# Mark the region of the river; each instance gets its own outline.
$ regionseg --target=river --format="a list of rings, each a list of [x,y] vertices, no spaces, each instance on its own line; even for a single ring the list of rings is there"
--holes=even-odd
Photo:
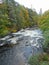
[[[42,53],[43,51],[42,47],[43,39],[42,31],[39,30],[41,29],[24,29],[26,30],[21,30],[16,33],[12,33],[14,36],[13,37],[7,40],[11,40],[12,39],[13,44],[14,43],[16,39],[17,44],[10,47],[11,46],[7,47],[9,46],[4,46],[0,48],[0,65],[28,65],[28,61],[29,57],[33,55]]]

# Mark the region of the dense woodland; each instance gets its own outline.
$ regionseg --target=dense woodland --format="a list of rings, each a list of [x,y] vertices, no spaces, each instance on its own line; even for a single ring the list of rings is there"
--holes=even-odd
[[[37,13],[34,11],[30,9],[26,8],[13,0],[3,0],[2,3],[1,5],[0,3],[0,37],[2,37],[12,32],[15,32],[23,28],[26,28],[34,26],[34,25],[38,23],[36,23],[37,17]]]
[[[6,35],[12,33],[10,32],[15,32],[19,30],[24,28],[33,27],[35,25],[37,25],[43,32],[44,40],[45,40],[43,44],[43,46],[44,54],[43,54],[39,56],[38,55],[31,58],[29,62],[30,64],[31,65],[49,65],[49,10],[44,13],[45,14],[39,15],[36,13],[37,12],[30,9],[26,8],[13,0],[3,0],[2,4],[1,2],[0,5],[0,37],[2,37]]]

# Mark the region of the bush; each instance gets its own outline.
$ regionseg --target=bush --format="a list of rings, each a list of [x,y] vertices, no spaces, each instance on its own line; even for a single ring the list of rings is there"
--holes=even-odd
[[[37,55],[32,56],[29,60],[29,64],[32,65],[39,65],[39,61],[38,57],[40,56]]]
[[[49,65],[49,62],[45,61],[43,62],[41,62],[40,65]]]
[[[49,53],[49,30],[48,30],[44,32],[45,41],[43,45],[43,47],[44,51]]]
[[[30,58],[29,60],[29,64],[32,65],[49,65],[49,55],[45,53],[44,53],[40,55],[35,55]]]

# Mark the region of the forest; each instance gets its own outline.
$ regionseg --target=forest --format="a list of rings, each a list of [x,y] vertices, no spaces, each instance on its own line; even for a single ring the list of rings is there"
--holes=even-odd
[[[49,10],[48,10],[41,15],[39,14],[37,14],[37,12],[31,9],[25,7],[21,5],[13,0],[2,0],[2,3],[0,3],[0,38],[5,36],[11,33],[16,32],[22,29],[29,28],[33,28],[31,27],[37,26],[42,30],[44,38],[43,48],[44,52],[43,54],[39,55],[32,56],[29,61],[29,64],[32,65],[49,65]]]
[[[15,32],[21,29],[30,27],[35,26],[33,25],[38,23],[36,23],[37,15],[36,11],[34,11],[30,9],[26,8],[13,0],[7,1],[9,0],[3,0],[3,2],[4,3],[0,4],[0,37],[3,37],[8,34],[12,32]]]

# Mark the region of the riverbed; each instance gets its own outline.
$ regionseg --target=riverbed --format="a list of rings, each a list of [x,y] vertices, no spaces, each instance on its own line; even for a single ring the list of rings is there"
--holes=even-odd
[[[41,30],[39,29],[26,29],[24,30],[25,29],[21,30],[15,33],[12,33],[13,37],[9,39],[8,37],[7,41],[12,40],[12,43],[16,45],[10,46],[12,47],[8,46],[10,47],[5,46],[1,47],[0,50],[0,65],[28,65],[28,60],[30,57],[31,56],[37,54],[39,54],[43,52],[42,46],[43,40],[43,35]],[[7,44],[10,45],[10,43]]]

